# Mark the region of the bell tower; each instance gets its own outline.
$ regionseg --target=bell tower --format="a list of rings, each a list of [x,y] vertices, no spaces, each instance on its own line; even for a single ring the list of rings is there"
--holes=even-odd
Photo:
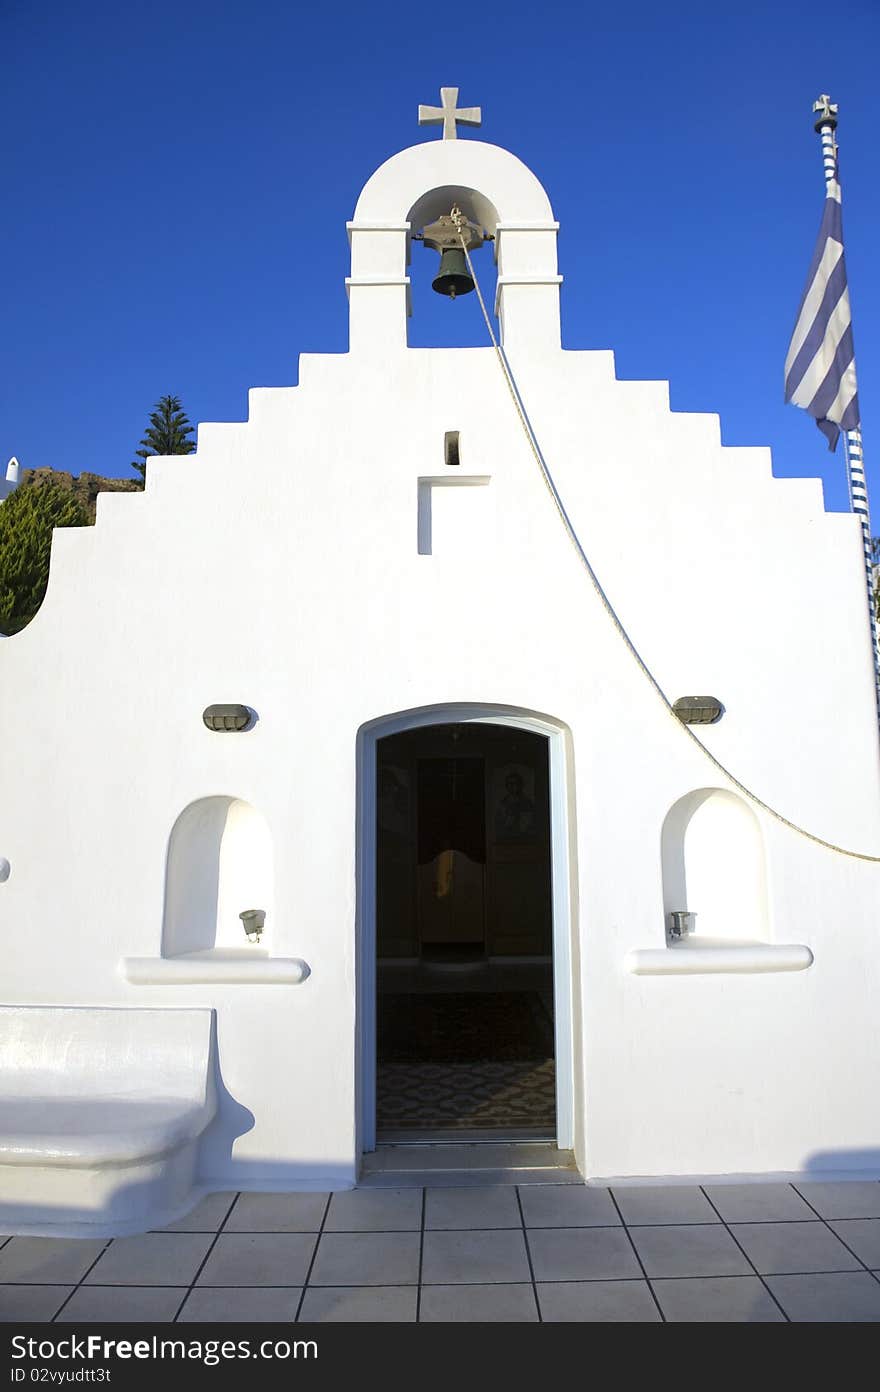
[[[358,200],[352,220],[347,225],[351,248],[351,272],[346,282],[350,306],[350,353],[391,352],[407,348],[406,321],[411,313],[409,268],[414,240],[441,252],[434,287],[454,299],[471,288],[461,241],[446,237],[454,209],[466,222],[465,237],[469,250],[485,239],[493,247],[498,270],[495,308],[504,347],[529,354],[560,347],[559,275],[557,269],[556,240],[558,229],[547,194],[533,173],[512,153],[482,141],[458,139],[457,125],[480,125],[481,108],[457,108],[458,88],[442,88],[440,107],[419,106],[419,124],[443,124],[442,139],[412,146],[391,157],[370,177]]]

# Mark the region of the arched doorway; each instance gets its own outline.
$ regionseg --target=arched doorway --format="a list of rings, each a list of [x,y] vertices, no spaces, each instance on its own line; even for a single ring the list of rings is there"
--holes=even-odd
[[[443,707],[386,718],[361,730],[360,865],[361,1138],[364,1151],[384,1141],[547,1140],[570,1149],[572,1128],[570,928],[565,729],[545,718],[504,708]]]

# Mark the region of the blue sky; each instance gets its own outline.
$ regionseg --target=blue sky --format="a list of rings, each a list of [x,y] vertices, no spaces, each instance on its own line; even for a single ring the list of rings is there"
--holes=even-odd
[[[718,412],[726,445],[771,445],[776,474],[822,476],[829,508],[847,506],[842,447],[832,456],[809,417],[782,402],[782,366],[820,219],[824,185],[810,107],[821,90],[838,100],[846,244],[874,531],[880,531],[880,203],[877,80],[880,10],[875,0],[727,2],[511,3],[456,8],[388,3],[308,6],[271,0],[154,0],[148,5],[2,0],[0,21],[3,170],[0,463],[14,452],[25,465],[126,476],[153,403],[164,392],[178,393],[192,421],[244,419],[249,386],[293,383],[299,353],[346,351],[347,222],[369,173],[396,150],[439,134],[416,124],[417,103],[437,103],[440,85],[459,85],[461,103],[483,105],[482,138],[518,153],[545,184],[560,223],[564,346],[615,349],[619,377],[669,379],[673,409]],[[485,334],[473,296],[452,304],[426,291],[435,258],[415,249],[413,275],[420,275],[411,342],[481,344]]]

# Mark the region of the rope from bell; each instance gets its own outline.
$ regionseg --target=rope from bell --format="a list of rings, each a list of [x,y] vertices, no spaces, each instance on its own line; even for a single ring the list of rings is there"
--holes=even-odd
[[[632,657],[677,726],[736,789],[775,820],[813,843],[844,856],[871,863],[880,863],[880,855],[851,850],[812,833],[774,808],[740,780],[720,761],[687,724],[681,721],[657,679],[639,652],[613,607],[589,560],[565,508],[526,411],[516,380],[504,349],[494,332],[462,228],[465,219],[460,209],[454,207],[452,213],[489,336],[517,414],[533,455],[571,543],[603,606]]]

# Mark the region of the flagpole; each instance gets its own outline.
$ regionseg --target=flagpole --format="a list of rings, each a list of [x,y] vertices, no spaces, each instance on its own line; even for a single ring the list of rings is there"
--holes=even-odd
[[[874,666],[876,696],[880,715],[880,648],[874,596],[872,534],[860,427],[842,432],[844,436],[850,510],[860,517],[866,581],[868,609]],[[839,188],[836,135],[838,104],[832,103],[828,94],[822,94],[813,105],[815,118],[814,128],[821,138],[823,166],[827,195],[831,193],[831,185],[836,180]]]

